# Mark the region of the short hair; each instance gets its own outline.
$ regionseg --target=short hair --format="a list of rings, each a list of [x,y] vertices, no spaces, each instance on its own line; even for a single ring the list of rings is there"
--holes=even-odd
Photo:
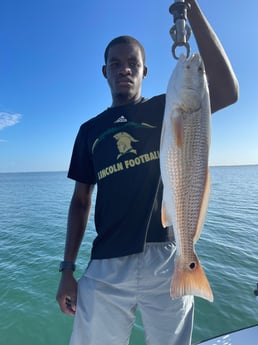
[[[144,64],[145,64],[145,61],[146,57],[144,48],[140,42],[136,39],[130,36],[129,36],[123,35],[125,36],[121,36],[117,37],[110,41],[105,50],[104,55],[104,60],[106,64],[108,59],[109,49],[113,46],[119,44],[135,44],[140,48]]]

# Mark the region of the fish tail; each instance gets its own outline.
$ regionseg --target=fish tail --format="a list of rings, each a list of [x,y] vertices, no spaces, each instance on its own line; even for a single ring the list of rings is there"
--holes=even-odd
[[[170,294],[172,299],[183,296],[188,295],[192,295],[200,297],[206,299],[211,302],[214,300],[212,291],[207,278],[196,254],[194,260],[191,264],[186,264],[183,260],[182,256],[178,256],[176,260],[175,270],[172,278],[170,290]]]

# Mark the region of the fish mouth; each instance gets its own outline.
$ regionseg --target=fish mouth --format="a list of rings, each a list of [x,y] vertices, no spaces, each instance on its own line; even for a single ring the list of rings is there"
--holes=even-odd
[[[200,92],[197,88],[193,87],[185,87],[184,92],[185,93],[197,94],[198,96],[200,93]]]

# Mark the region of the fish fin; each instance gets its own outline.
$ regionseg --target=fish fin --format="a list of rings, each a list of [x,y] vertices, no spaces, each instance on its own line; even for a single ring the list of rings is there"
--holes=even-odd
[[[174,132],[176,140],[176,143],[178,148],[182,148],[183,144],[184,134],[183,122],[183,118],[180,114],[173,119],[173,124]]]
[[[172,223],[170,219],[166,204],[164,200],[162,201],[161,214],[161,222],[163,227],[166,228],[168,226],[172,225]]]
[[[188,264],[184,262],[183,257],[179,255],[176,260],[175,268],[171,283],[170,290],[170,295],[172,299],[180,297],[187,295],[192,295],[200,297],[206,299],[212,303],[214,299],[213,294],[207,278],[202,267],[200,262],[196,254],[194,254],[194,261],[192,264],[196,267],[190,268]]]
[[[193,242],[196,243],[199,238],[203,228],[208,207],[208,203],[210,194],[210,173],[208,167],[207,169],[206,178],[202,200],[200,210],[199,217],[196,229],[196,231],[193,238]]]

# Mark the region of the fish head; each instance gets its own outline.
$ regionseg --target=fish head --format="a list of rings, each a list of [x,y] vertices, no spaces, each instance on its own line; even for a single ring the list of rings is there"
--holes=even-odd
[[[184,111],[189,112],[195,111],[200,108],[206,85],[206,75],[204,65],[200,54],[194,53],[187,59],[183,53],[180,57],[173,73],[173,87],[176,92],[179,101],[179,105],[183,108]]]

